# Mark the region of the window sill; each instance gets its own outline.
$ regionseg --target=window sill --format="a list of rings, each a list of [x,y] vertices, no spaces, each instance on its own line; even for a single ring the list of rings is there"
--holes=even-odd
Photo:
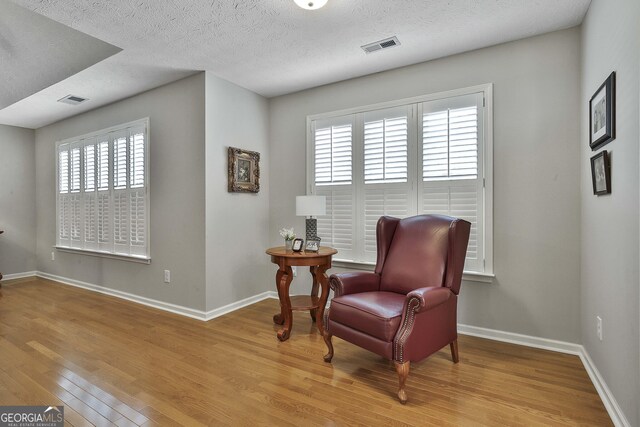
[[[373,271],[375,267],[375,263],[363,262],[358,262],[347,260],[336,259],[331,263],[335,267],[357,270],[368,271]],[[493,283],[495,276],[495,274],[468,271],[463,272],[463,281],[486,283]]]
[[[129,255],[116,254],[97,251],[88,250],[65,247],[58,246],[54,246],[54,248],[62,252],[72,253],[76,254],[92,256],[119,260],[138,263],[145,264],[151,264],[151,259],[146,257]]]

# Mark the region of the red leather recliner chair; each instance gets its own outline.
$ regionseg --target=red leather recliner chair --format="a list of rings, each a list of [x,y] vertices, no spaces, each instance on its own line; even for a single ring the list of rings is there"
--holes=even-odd
[[[330,275],[330,286],[334,293],[330,308],[325,315],[325,329],[324,338],[329,352],[323,359],[329,363],[334,355],[331,339],[333,335],[394,361],[399,377],[398,397],[401,403],[406,403],[405,382],[409,372],[410,362],[420,361],[449,344],[454,363],[458,363],[457,336],[457,298],[460,288],[471,224],[465,220],[439,215],[421,215],[402,219],[382,216],[377,223],[377,262],[374,272],[359,272]]]

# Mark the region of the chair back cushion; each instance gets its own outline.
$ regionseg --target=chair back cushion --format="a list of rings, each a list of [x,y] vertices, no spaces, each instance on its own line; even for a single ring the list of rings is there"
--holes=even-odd
[[[469,234],[470,224],[465,221],[441,215],[419,215],[400,220],[397,224],[382,268],[380,290],[405,294],[417,288],[435,286],[448,286],[457,294],[459,290]],[[451,271],[447,271],[448,263]],[[466,230],[466,239],[464,235]]]

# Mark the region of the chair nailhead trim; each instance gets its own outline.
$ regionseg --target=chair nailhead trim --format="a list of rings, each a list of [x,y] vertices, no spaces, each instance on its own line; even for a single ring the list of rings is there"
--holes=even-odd
[[[404,345],[406,341],[412,330],[413,324],[415,319],[415,315],[417,310],[420,305],[420,300],[417,298],[412,298],[409,302],[407,309],[407,314],[401,327],[399,336],[395,342],[395,356],[396,360],[400,363],[404,363],[403,355]]]

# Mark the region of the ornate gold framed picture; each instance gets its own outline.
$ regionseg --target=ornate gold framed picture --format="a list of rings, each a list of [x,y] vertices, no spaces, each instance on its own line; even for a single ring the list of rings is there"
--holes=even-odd
[[[259,166],[260,154],[257,152],[239,149],[240,148],[228,147],[228,192],[251,192],[255,193],[259,192],[260,186],[259,184],[260,172]]]

